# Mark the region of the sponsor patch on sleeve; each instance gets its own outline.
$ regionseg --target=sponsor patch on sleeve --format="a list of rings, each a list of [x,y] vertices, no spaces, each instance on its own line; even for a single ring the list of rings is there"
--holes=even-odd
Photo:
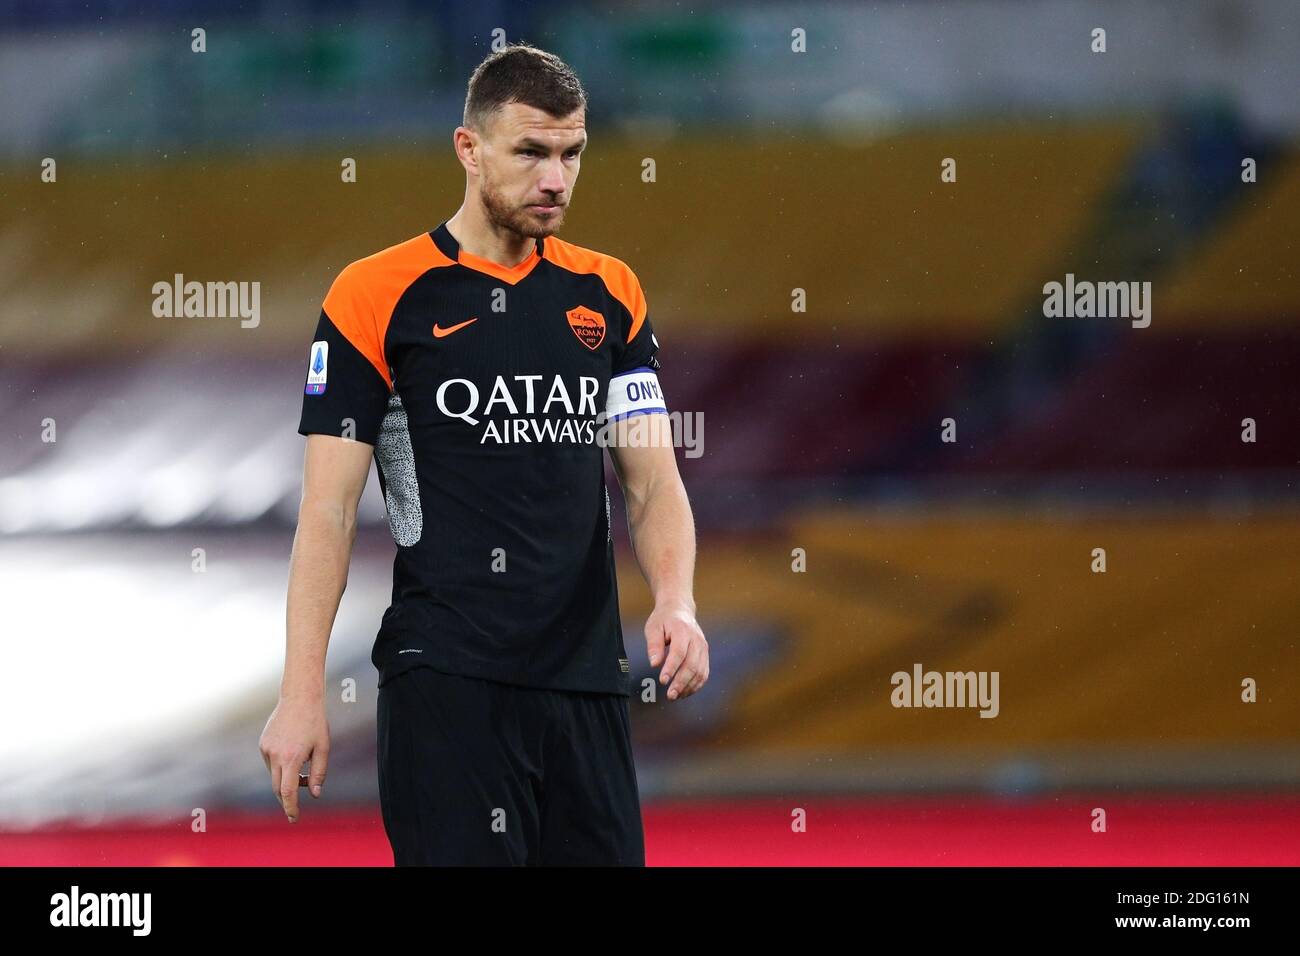
[[[655,372],[647,367],[640,367],[611,377],[607,394],[606,411],[607,421],[616,421],[638,414],[661,413],[667,414],[666,404]]]
[[[327,377],[328,347],[329,343],[323,340],[312,343],[311,355],[305,389],[305,394],[312,395],[319,395],[325,392]]]

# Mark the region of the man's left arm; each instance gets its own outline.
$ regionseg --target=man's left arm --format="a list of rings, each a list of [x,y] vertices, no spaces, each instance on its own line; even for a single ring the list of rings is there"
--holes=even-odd
[[[654,600],[654,608],[645,625],[649,663],[653,667],[664,661],[659,680],[662,685],[672,680],[667,692],[670,700],[687,697],[702,688],[709,675],[708,645],[697,622],[693,590],[695,535],[691,508],[678,470],[666,415],[640,415],[619,423],[617,440],[610,447],[611,458],[624,493],[633,548]]]

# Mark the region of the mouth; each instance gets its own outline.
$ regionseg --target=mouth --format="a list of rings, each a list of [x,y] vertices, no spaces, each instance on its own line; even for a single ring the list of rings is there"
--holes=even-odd
[[[562,209],[564,204],[553,203],[547,204],[530,204],[527,208],[533,211],[543,214],[552,214],[557,212]]]

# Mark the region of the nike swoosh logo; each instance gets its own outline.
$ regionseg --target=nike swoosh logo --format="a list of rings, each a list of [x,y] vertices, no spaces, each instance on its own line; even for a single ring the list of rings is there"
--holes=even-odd
[[[476,317],[446,328],[443,328],[436,324],[433,327],[433,333],[435,338],[440,338],[445,337],[472,323],[478,321]]]

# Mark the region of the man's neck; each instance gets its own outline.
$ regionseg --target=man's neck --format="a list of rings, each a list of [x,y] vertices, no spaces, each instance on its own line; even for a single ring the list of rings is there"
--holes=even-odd
[[[536,244],[535,239],[496,227],[487,220],[480,207],[466,203],[446,222],[446,227],[463,251],[507,267],[513,267],[531,255]]]

